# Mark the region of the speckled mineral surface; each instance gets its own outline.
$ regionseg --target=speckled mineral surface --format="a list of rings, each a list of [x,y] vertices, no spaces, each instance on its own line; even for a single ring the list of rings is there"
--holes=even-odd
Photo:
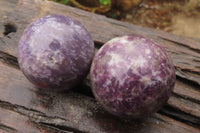
[[[164,48],[163,48],[150,39],[142,36],[136,35],[124,35],[126,36],[117,37],[109,41],[99,50],[94,59],[92,65],[90,73],[91,81],[92,86],[94,94],[98,101],[110,112],[121,117],[132,118],[139,118],[147,116],[159,110],[167,101],[173,89],[175,82],[175,69],[173,64],[170,58],[167,54]]]
[[[81,23],[76,20],[72,18],[58,15],[51,15],[40,18],[29,25],[25,30],[19,42],[18,49],[18,61],[21,69],[27,78],[34,84],[40,88],[62,90],[69,89],[73,87],[89,72],[90,65],[94,55],[94,44],[91,37],[89,33],[86,29]]]

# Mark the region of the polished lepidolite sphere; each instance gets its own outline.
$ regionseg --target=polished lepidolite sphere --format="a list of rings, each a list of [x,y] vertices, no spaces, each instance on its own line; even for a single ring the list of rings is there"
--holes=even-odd
[[[57,15],[48,15],[50,16],[45,16],[31,23],[25,30],[19,42],[18,49],[18,59],[19,65],[21,69],[27,78],[34,84],[40,88],[46,89],[65,90],[69,89],[73,87],[78,83],[86,76],[89,71],[90,65],[94,55],[94,44],[92,39],[89,33],[86,29],[81,23],[74,19],[69,17]]]
[[[142,36],[136,35],[124,35],[126,36],[117,37],[109,41],[99,50],[94,59],[92,65],[90,72],[91,83],[93,92],[98,101],[104,106],[106,110],[118,116],[127,118],[131,118],[135,119],[147,116],[159,110],[167,101],[174,87],[175,81],[175,69],[173,64],[170,58],[167,54],[164,48],[160,46],[150,39]]]

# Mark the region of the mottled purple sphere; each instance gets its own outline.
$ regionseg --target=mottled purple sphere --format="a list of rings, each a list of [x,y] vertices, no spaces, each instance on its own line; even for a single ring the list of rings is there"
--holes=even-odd
[[[18,49],[18,59],[19,65],[25,76],[34,84],[38,87],[44,89],[65,90],[69,89],[73,87],[78,83],[86,76],[89,71],[90,66],[94,55],[94,44],[90,34],[82,24],[76,20],[72,18],[58,15],[48,15],[37,20],[31,23],[25,30],[19,42]]]
[[[105,109],[115,115],[126,118],[136,119],[147,116],[157,111],[167,102],[174,87],[175,81],[175,69],[173,64],[170,58],[167,54],[164,48],[158,45],[153,41],[145,37],[137,35],[124,35],[126,36],[117,37],[109,41],[99,50],[94,59],[92,65],[90,72],[91,81],[92,87],[93,92],[98,101],[105,107]]]

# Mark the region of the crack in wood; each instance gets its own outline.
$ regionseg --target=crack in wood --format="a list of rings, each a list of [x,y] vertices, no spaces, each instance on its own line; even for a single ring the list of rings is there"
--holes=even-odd
[[[184,43],[174,41],[163,37],[164,36],[157,36],[164,40],[174,43],[175,43],[189,49],[194,51],[198,53],[200,53],[200,49],[194,48],[188,45],[182,44]]]
[[[181,70],[181,68],[175,66],[176,72],[176,76],[180,78],[185,80],[186,81],[192,82],[190,84],[200,85],[200,81],[199,80],[192,77],[187,74]]]
[[[71,125],[69,120],[55,116],[55,117],[45,115],[44,113],[36,110],[25,108],[27,107],[16,105],[14,105],[8,102],[2,101],[0,99],[0,107],[11,110],[13,110],[13,111],[21,114],[28,117],[32,123],[42,124],[48,126],[52,128],[56,128],[64,132],[69,133],[74,133],[72,132],[79,133],[83,133],[75,128],[66,126],[67,125]],[[1,124],[0,126],[1,128]]]
[[[0,60],[5,63],[14,67],[14,68],[18,68],[19,70],[18,62],[16,57],[2,51],[0,51]]]
[[[173,93],[174,96],[179,97],[183,99],[188,100],[195,103],[200,104],[200,101],[193,98],[188,97],[181,95],[177,93]]]
[[[194,116],[191,116],[191,115],[176,109],[177,108],[174,108],[168,105],[166,105],[166,106],[162,108],[159,112],[160,114],[165,115],[169,117],[178,121],[180,121],[188,124],[189,125],[194,126],[192,127],[199,128],[200,130],[200,119]]]
[[[17,133],[19,132],[15,129],[6,125],[0,123],[0,129],[1,129],[4,131],[11,133]],[[1,131],[2,130],[0,130],[0,131]]]
[[[48,126],[52,128],[55,127],[53,128],[58,128],[59,130],[64,132],[65,133],[85,133],[74,129],[69,128],[65,126],[63,126],[52,124],[47,123],[43,122],[38,122],[41,124],[45,126]]]
[[[44,127],[52,129],[58,131],[55,133],[77,133],[73,131],[68,130],[70,131],[67,131],[66,128],[65,129],[59,128],[57,126],[49,124],[43,123],[35,123],[38,124],[42,127]]]
[[[5,24],[4,25],[4,30],[3,35],[6,36],[13,32],[17,32],[17,28],[16,25],[15,25],[11,23],[7,23]]]

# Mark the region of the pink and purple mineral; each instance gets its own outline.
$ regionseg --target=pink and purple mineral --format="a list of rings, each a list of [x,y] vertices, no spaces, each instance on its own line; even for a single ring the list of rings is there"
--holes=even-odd
[[[92,61],[94,54],[94,44],[92,39],[89,33],[86,29],[81,23],[76,20],[72,18],[58,15],[51,15],[40,18],[29,25],[25,30],[19,42],[18,49],[18,60],[20,68],[28,79],[39,88],[48,89],[61,90],[65,90],[69,89],[73,87],[78,83],[86,76],[89,71],[90,65]]]
[[[98,101],[104,106],[106,110],[118,116],[122,117],[135,119],[147,116],[157,111],[167,102],[174,87],[175,81],[175,69],[173,64],[170,58],[167,54],[164,48],[160,46],[153,41],[145,37],[137,35],[124,35],[126,36],[117,37],[109,41],[99,50],[94,59],[92,65],[90,73],[91,81],[93,92]]]

